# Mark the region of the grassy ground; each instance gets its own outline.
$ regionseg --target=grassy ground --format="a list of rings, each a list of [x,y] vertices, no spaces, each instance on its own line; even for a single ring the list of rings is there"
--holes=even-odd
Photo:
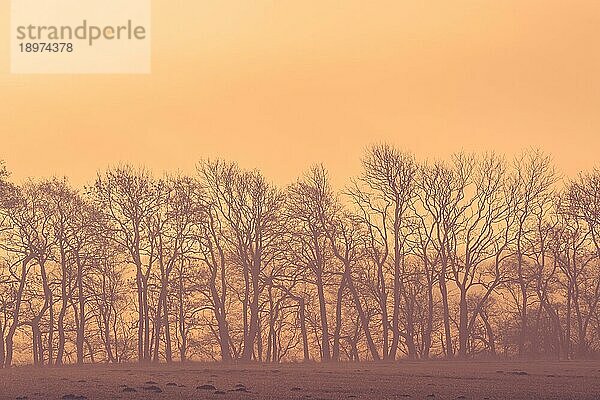
[[[317,364],[249,365],[225,365],[197,363],[167,366],[110,365],[40,369],[20,367],[0,371],[0,399],[172,399],[278,399],[303,399],[307,400],[328,399],[588,399],[600,399],[600,362],[400,362],[392,364],[348,363],[337,366]]]

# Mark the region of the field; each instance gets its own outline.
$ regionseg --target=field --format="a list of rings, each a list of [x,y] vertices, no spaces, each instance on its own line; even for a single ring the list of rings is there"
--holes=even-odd
[[[111,365],[38,369],[31,367],[18,367],[0,371],[0,399],[63,399],[67,400],[100,399],[279,399],[333,399],[588,399],[600,399],[600,362],[440,362],[399,362],[394,364],[346,363],[338,366],[318,364],[244,365],[227,365],[200,363],[167,366]]]

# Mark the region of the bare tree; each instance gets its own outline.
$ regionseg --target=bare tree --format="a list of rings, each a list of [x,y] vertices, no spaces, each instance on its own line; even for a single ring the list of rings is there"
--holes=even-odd
[[[322,165],[311,167],[304,177],[288,188],[288,197],[287,214],[290,220],[291,240],[295,245],[290,250],[294,252],[293,259],[299,268],[305,271],[305,279],[314,285],[317,293],[320,326],[321,330],[320,346],[321,360],[328,361],[332,359],[330,344],[330,324],[327,310],[326,287],[334,277],[332,257],[327,234],[327,223],[335,202],[333,191],[330,185],[327,172]]]
[[[540,219],[551,205],[553,200],[552,186],[556,181],[557,177],[549,157],[536,150],[531,150],[521,154],[515,159],[513,171],[511,175],[509,184],[511,213],[514,220],[514,227],[511,233],[514,237],[514,261],[516,269],[516,282],[519,288],[517,308],[520,320],[520,331],[518,339],[518,347],[519,355],[524,356],[526,343],[531,342],[529,331],[529,320],[528,311],[530,304],[531,285],[533,281],[531,271],[532,260],[529,255],[536,253],[530,248],[538,243],[534,239]]]
[[[334,191],[326,168],[317,164],[282,191],[259,173],[222,160],[200,162],[196,176],[176,175],[155,179],[149,171],[128,166],[111,168],[98,175],[93,186],[81,192],[62,178],[28,180],[18,185],[10,181],[4,165],[0,162],[0,365],[7,367],[28,358],[37,367],[86,362],[184,362],[197,359],[272,362],[299,360],[343,361],[481,357],[525,357],[592,358],[600,352],[600,240],[600,173],[593,169],[560,187],[551,159],[535,149],[519,154],[511,165],[495,154],[456,154],[448,160],[424,163],[386,143],[367,148],[362,161],[362,172],[342,192]]]
[[[107,170],[104,175],[98,175],[94,188],[95,199],[99,207],[104,211],[111,222],[110,233],[109,237],[129,252],[131,262],[135,267],[135,277],[137,291],[138,335],[138,361],[150,361],[150,331],[149,284],[150,274],[156,261],[154,232],[150,223],[152,219],[164,200],[164,192],[161,183],[157,183],[144,169],[137,170],[129,166],[124,166]]]
[[[375,293],[380,308],[383,333],[383,359],[395,359],[400,341],[402,335],[408,346],[410,359],[416,357],[416,348],[414,339],[412,315],[405,315],[409,332],[401,332],[400,325],[405,261],[407,252],[407,238],[412,230],[411,226],[414,222],[410,213],[416,197],[416,178],[418,169],[416,163],[411,155],[403,153],[388,145],[377,145],[368,149],[363,161],[363,175],[349,188],[349,194],[360,211],[359,216],[367,228],[368,238],[366,242],[371,258],[376,266],[377,283]],[[388,296],[386,281],[386,265],[390,256],[393,267],[391,273],[393,278],[392,289],[393,299],[391,317],[391,324],[389,323]],[[393,335],[391,345],[389,341],[389,333],[390,329]]]
[[[262,272],[272,260],[275,250],[275,243],[280,238],[278,220],[283,204],[283,198],[280,191],[270,185],[260,173],[243,171],[235,164],[218,161],[214,162],[206,162],[202,168],[206,184],[229,233],[226,237],[231,253],[231,260],[241,268],[244,281],[243,306],[242,314],[244,323],[243,348],[241,360],[248,361],[255,357],[255,346],[259,332],[259,301],[263,287],[261,283]]]

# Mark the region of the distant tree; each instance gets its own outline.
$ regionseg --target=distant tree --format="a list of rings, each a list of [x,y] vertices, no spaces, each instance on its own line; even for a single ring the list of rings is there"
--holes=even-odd
[[[326,362],[331,360],[332,356],[331,351],[330,324],[327,310],[328,306],[327,291],[326,286],[333,280],[335,267],[327,234],[327,223],[335,205],[335,199],[333,190],[330,185],[328,174],[323,165],[315,165],[304,176],[288,188],[288,199],[286,211],[290,222],[291,241],[294,245],[290,247],[293,260],[308,283],[314,284],[317,294],[318,312],[320,327],[320,352],[321,360]]]
[[[151,330],[150,307],[150,277],[156,262],[156,253],[154,248],[156,244],[155,232],[152,225],[153,218],[165,200],[165,193],[162,182],[155,181],[148,171],[127,166],[109,169],[103,174],[98,175],[93,189],[94,199],[98,207],[103,211],[110,222],[109,231],[109,238],[129,252],[129,260],[135,267],[135,278],[137,293],[138,334],[138,360],[147,362],[151,359],[150,348],[151,344],[150,337]]]
[[[402,309],[407,309],[403,303],[406,258],[408,253],[408,237],[413,230],[414,221],[411,210],[416,197],[416,181],[418,166],[411,154],[403,153],[388,145],[377,145],[369,148],[362,161],[363,167],[362,174],[348,190],[351,199],[358,209],[358,218],[365,225],[367,238],[365,242],[370,258],[376,266],[376,279],[375,292],[381,315],[383,342],[383,359],[396,359],[401,336],[407,343],[409,358],[416,358],[416,351],[413,315],[409,313],[403,316],[406,321],[404,333],[400,325]],[[389,321],[387,278],[387,263],[391,263],[392,289],[391,325]],[[392,331],[392,340],[389,344],[389,331]]]

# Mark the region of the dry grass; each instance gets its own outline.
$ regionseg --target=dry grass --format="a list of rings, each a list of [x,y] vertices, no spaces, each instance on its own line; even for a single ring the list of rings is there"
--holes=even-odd
[[[308,400],[327,399],[570,399],[600,399],[600,362],[439,362],[400,362],[392,364],[358,363],[346,363],[338,366],[317,364],[249,365],[225,365],[202,363],[165,366],[111,365],[39,369],[24,367],[0,370],[0,399],[7,399],[172,399],[278,399],[304,399]]]

